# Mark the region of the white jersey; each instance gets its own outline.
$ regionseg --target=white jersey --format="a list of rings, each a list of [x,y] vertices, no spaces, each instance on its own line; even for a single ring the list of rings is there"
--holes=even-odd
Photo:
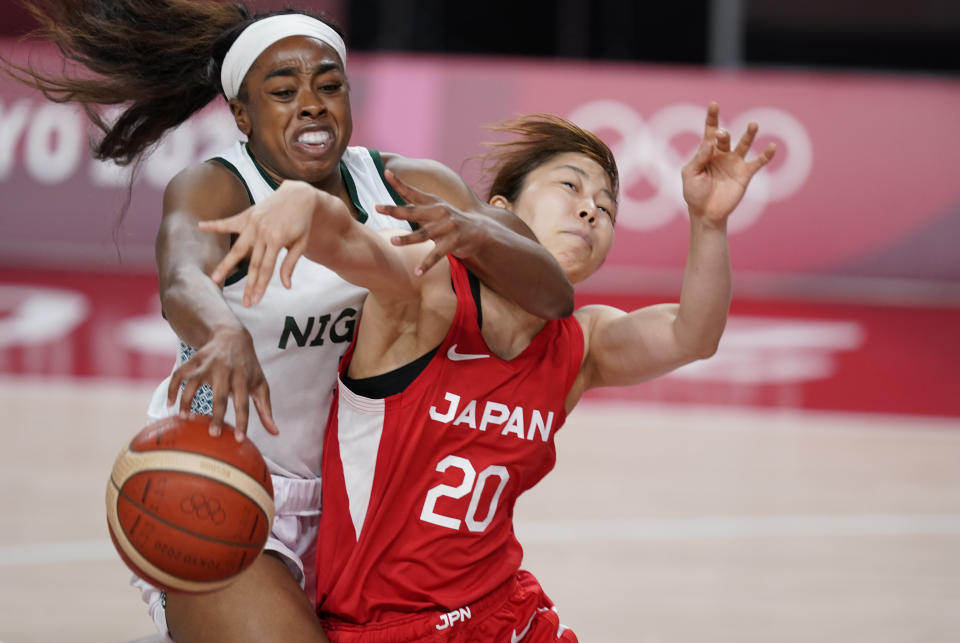
[[[287,290],[279,279],[279,267],[284,256],[283,251],[277,259],[277,268],[261,302],[249,308],[242,306],[241,301],[246,276],[245,269],[228,278],[223,293],[228,305],[252,336],[256,352],[270,388],[273,416],[280,431],[280,436],[269,435],[265,430],[251,401],[247,435],[257,445],[274,474],[286,477],[319,478],[324,435],[340,358],[350,344],[366,290],[349,283],[328,268],[303,258],[298,261],[292,277],[293,289]],[[375,205],[403,203],[383,179],[383,164],[378,152],[360,147],[347,147],[340,166],[349,194],[364,224],[374,229],[409,228],[409,223],[376,212]],[[244,184],[252,202],[264,200],[278,186],[256,162],[245,143],[238,143],[215,159],[237,175]],[[176,414],[180,399],[172,406],[165,405],[169,377],[155,389],[147,415],[151,421]],[[210,414],[213,407],[210,388],[204,385],[192,402],[192,412]],[[181,342],[174,369],[189,358],[195,349]],[[236,421],[231,404],[225,419],[232,424]]]

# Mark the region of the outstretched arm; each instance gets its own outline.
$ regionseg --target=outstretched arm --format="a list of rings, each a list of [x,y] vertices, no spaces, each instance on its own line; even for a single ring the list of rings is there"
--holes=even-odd
[[[679,303],[651,306],[628,313],[607,306],[590,306],[577,311],[577,316],[584,328],[588,344],[578,388],[580,393],[589,388],[632,384],[665,373],[691,361],[708,357],[715,352],[726,322],[731,296],[731,273],[726,221],[740,201],[751,179],[774,156],[775,148],[771,142],[760,156],[747,162],[746,158],[758,128],[751,122],[735,149],[731,149],[730,133],[719,128],[719,108],[715,102],[708,107],[704,136],[694,156],[682,169],[683,192],[690,216],[690,246]]]
[[[382,302],[407,301],[419,297],[420,281],[414,276],[414,267],[431,248],[432,243],[399,248],[390,244],[388,233],[373,230],[357,222],[340,199],[301,181],[287,180],[269,197],[232,217],[198,222],[201,231],[239,235],[211,274],[211,279],[220,284],[244,258],[249,257],[243,303],[249,306],[260,302],[272,275],[281,250],[288,250],[278,271],[283,285],[290,289],[294,267],[300,257],[304,256],[333,270],[349,282],[365,287]]]
[[[388,180],[411,207],[386,206],[378,209],[382,212],[417,223],[419,227],[415,232],[395,238],[393,242],[398,245],[412,244],[431,239],[436,243],[436,249],[425,258],[419,267],[420,274],[427,270],[447,254],[453,254],[492,289],[514,301],[527,311],[545,319],[554,319],[568,316],[573,310],[573,287],[555,258],[539,244],[534,234],[524,222],[509,211],[482,202],[460,176],[445,166],[437,162],[384,154]]]
[[[196,349],[196,353],[175,371],[168,387],[168,406],[174,402],[183,383],[180,410],[185,416],[198,389],[205,383],[211,386],[213,394],[211,433],[219,434],[230,397],[234,403],[238,439],[246,433],[251,398],[266,431],[276,434],[278,430],[272,417],[269,389],[255,352],[251,336],[227,305],[219,288],[207,277],[207,273],[227,251],[228,241],[200,233],[197,229],[198,220],[220,217],[241,210],[247,203],[245,192],[228,171],[213,163],[204,163],[183,171],[172,180],[164,193],[163,216],[156,242],[156,256],[159,279],[159,292],[164,316],[178,336]]]
[[[290,288],[295,264],[302,255],[333,270],[346,280],[369,290],[359,331],[364,340],[358,345],[352,365],[361,364],[378,372],[384,364],[389,369],[407,363],[434,347],[447,332],[456,305],[447,261],[421,276],[415,275],[414,270],[435,245],[431,242],[398,247],[389,240],[399,231],[375,230],[358,222],[340,199],[302,182],[286,180],[272,195],[237,215],[226,219],[201,222],[199,228],[205,231],[237,235],[232,247],[210,275],[214,282],[222,281],[239,261],[248,256],[247,280],[243,298],[245,305],[254,305],[261,299],[283,249],[287,249],[278,272],[284,286]]]

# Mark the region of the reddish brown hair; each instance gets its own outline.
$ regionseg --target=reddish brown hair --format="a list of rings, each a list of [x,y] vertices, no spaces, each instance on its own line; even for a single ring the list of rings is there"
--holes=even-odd
[[[531,172],[559,154],[568,153],[581,154],[597,162],[609,177],[612,191],[617,197],[619,189],[619,177],[615,159],[609,147],[596,135],[560,117],[548,114],[539,113],[527,115],[490,126],[493,131],[513,134],[519,138],[503,142],[490,143],[491,151],[481,157],[485,168],[491,167],[494,177],[488,191],[487,200],[498,194],[512,202],[516,201],[522,191],[526,178]]]

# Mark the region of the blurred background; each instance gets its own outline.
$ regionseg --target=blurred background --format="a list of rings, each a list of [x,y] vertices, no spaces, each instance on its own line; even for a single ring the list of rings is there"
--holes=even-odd
[[[778,156],[755,180],[730,224],[735,293],[728,327],[717,356],[640,386],[592,393],[564,430],[558,469],[518,512],[518,528],[532,568],[583,641],[821,640],[956,641],[960,633],[960,425],[960,171],[960,4],[953,0],[682,1],[658,4],[604,0],[456,3],[438,0],[258,1],[260,11],[294,6],[327,12],[347,33],[355,145],[444,161],[484,191],[477,155],[494,136],[483,126],[528,112],[555,112],[599,133],[615,150],[623,182],[616,243],[603,269],[578,288],[578,303],[605,302],[626,308],[677,299],[688,242],[678,171],[700,138],[706,103],[718,100],[723,124],[737,137],[751,119],[761,124],[756,150],[775,140]],[[220,99],[165,139],[139,169],[124,220],[128,170],[91,160],[83,114],[0,78],[0,443],[0,641],[121,641],[150,633],[150,625],[105,534],[101,495],[114,454],[141,425],[149,391],[171,368],[175,340],[160,315],[152,253],[163,187],[178,169],[214,154],[239,135]],[[49,68],[58,64],[56,50],[21,38],[33,25],[14,2],[0,4],[0,53]],[[45,615],[53,606],[73,612],[62,631]]]

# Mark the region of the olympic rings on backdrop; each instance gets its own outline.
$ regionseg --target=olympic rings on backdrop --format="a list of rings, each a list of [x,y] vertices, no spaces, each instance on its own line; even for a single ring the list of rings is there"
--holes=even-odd
[[[618,223],[628,229],[646,231],[666,226],[677,216],[686,217],[686,207],[682,197],[680,171],[693,149],[676,149],[677,138],[693,135],[699,141],[703,134],[704,106],[683,103],[665,106],[646,120],[629,105],[615,100],[596,100],[576,108],[567,118],[583,127],[601,134],[606,130],[615,132],[620,140],[608,140],[617,160],[621,181],[620,203]],[[789,198],[803,186],[810,174],[813,160],[812,140],[802,123],[786,111],[773,107],[755,107],[741,114],[722,127],[730,132],[735,144],[751,120],[760,124],[760,136],[777,138],[779,163],[757,174],[729,223],[730,232],[744,231],[758,220],[769,203]],[[643,180],[654,192],[646,197],[636,197],[630,191]]]

